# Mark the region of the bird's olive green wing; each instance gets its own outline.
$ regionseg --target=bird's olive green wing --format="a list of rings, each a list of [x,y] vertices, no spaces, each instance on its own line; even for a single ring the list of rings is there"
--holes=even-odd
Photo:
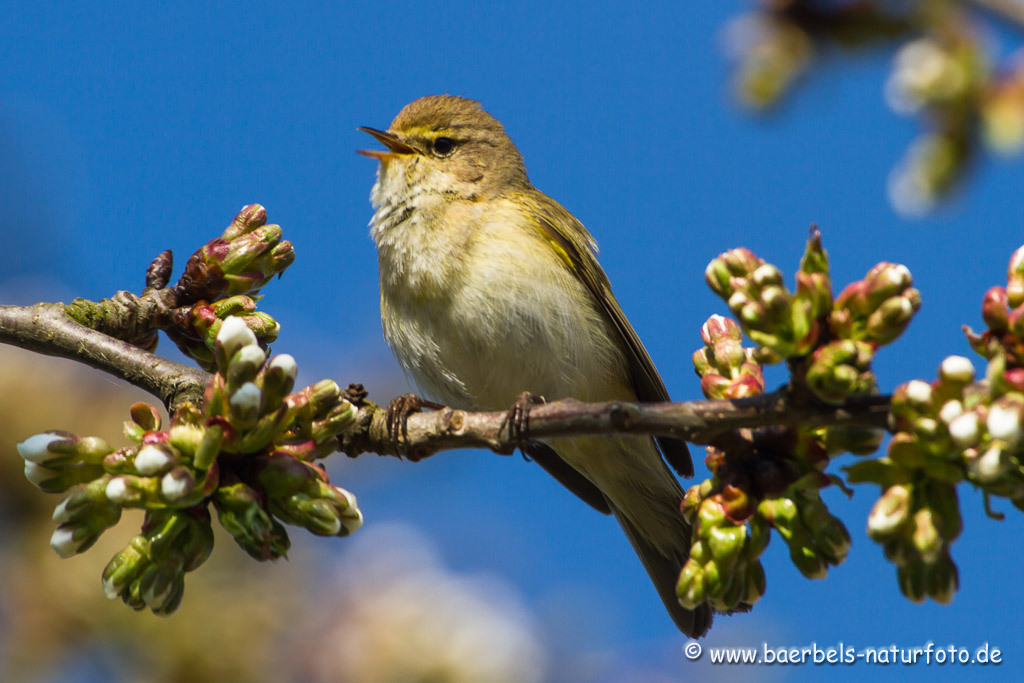
[[[535,210],[538,224],[544,235],[593,295],[601,310],[621,339],[628,358],[630,375],[639,402],[665,402],[670,400],[667,390],[645,348],[612,293],[609,281],[596,259],[596,243],[582,224],[557,202],[534,190],[527,199]],[[685,441],[659,436],[656,440],[666,462],[681,476],[690,477],[694,474],[693,464]]]
[[[612,510],[607,500],[599,488],[562,458],[549,446],[540,442],[529,442],[522,449],[526,456],[536,462],[556,480],[589,505],[603,514],[610,514]]]

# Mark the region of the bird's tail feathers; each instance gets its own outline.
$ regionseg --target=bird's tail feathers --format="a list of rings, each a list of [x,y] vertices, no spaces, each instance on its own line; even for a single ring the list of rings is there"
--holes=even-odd
[[[646,570],[673,621],[682,633],[695,638],[704,635],[710,627],[712,619],[712,611],[706,603],[693,610],[685,609],[677,600],[676,586],[681,568],[688,558],[690,546],[690,535],[684,521],[680,517],[678,543],[667,555],[651,543],[636,525],[612,504],[612,511]]]

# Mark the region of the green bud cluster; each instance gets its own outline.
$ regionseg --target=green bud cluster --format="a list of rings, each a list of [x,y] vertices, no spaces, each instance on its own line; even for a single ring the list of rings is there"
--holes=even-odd
[[[724,253],[710,263],[705,272],[705,278],[712,290],[724,299],[750,338],[778,358],[787,358],[806,354],[813,348],[818,336],[817,312],[814,307],[819,300],[815,291],[800,288],[795,295],[790,293],[784,283],[781,271],[773,265],[766,263],[744,247]]]
[[[715,315],[701,328],[704,346],[692,356],[707,398],[734,399],[764,392],[761,363],[786,359],[793,374],[791,386],[804,387],[817,400],[833,404],[874,391],[876,382],[870,366],[876,349],[900,335],[921,303],[905,267],[881,263],[833,300],[828,259],[817,230],[813,228],[797,273],[795,292],[786,291],[778,270],[744,248],[724,253],[707,267],[706,278],[712,289],[727,302],[740,324]],[[808,578],[823,578],[828,568],[844,561],[851,541],[847,529],[823,504],[819,490],[842,480],[824,473],[832,456],[844,452],[866,454],[876,452],[885,434],[878,428],[795,426],[747,430],[724,449],[709,445],[706,463],[714,476],[688,492],[682,508],[689,518],[712,521],[694,525],[693,559],[683,571],[678,588],[684,606],[707,600],[718,609],[734,610],[740,603],[732,601],[748,570],[763,594],[764,582],[756,550],[745,565],[732,565],[728,557],[713,554],[711,528],[721,537],[723,525],[747,529],[743,532],[763,539],[751,547],[762,548],[772,527],[783,538],[798,569]],[[740,327],[760,346],[756,349],[742,348]]]
[[[849,285],[833,300],[827,255],[821,244],[820,231],[813,229],[796,276],[796,290],[791,294],[786,288],[780,271],[743,247],[722,254],[710,263],[704,274],[709,285],[727,303],[745,333],[760,347],[746,355],[761,362],[791,361],[791,367],[814,396],[827,403],[840,404],[851,396],[871,392],[876,382],[870,365],[877,348],[894,340],[902,333],[920,306],[920,293],[912,287],[911,275],[905,266],[880,262],[862,280]],[[730,386],[737,382],[743,360],[727,346],[724,364],[717,360],[714,349],[698,351],[693,358],[708,396],[726,397]],[[737,348],[726,325],[716,321],[714,342],[704,341],[708,349],[722,337]]]
[[[915,602],[922,602],[927,597],[944,604],[952,600],[958,586],[957,571],[949,552],[949,545],[959,536],[962,526],[956,489],[953,484],[933,479],[921,479],[917,481],[892,485],[885,489],[869,514],[867,527],[869,536],[882,545],[887,558],[897,565],[897,574],[900,587],[905,596]]]
[[[142,529],[142,533],[134,537],[124,549],[117,553],[107,565],[102,574],[103,589],[109,599],[119,598],[135,610],[150,608],[155,615],[168,616],[178,608],[184,593],[184,575],[202,565],[212,552],[214,541],[208,511],[204,508],[194,508],[190,510],[148,510]]]
[[[257,203],[243,208],[220,237],[212,240],[194,253],[186,264],[185,271],[175,288],[182,300],[194,302],[199,300],[214,301],[221,298],[245,294],[255,294],[276,275],[280,275],[295,259],[292,243],[282,240],[282,229],[277,225],[266,225],[267,211]]]
[[[348,535],[360,527],[363,519],[352,494],[330,483],[324,470],[312,461],[336,450],[337,436],[355,421],[356,410],[333,381],[325,380],[293,393],[297,367],[292,356],[280,355],[269,359],[244,317],[232,316],[217,321],[212,356],[218,370],[207,386],[202,411],[188,402],[176,410],[166,430],[156,408],[143,402],[133,405],[123,431],[133,445],[115,449],[101,439],[60,432],[37,434],[18,445],[28,479],[47,492],[69,492],[56,509],[54,519],[59,525],[50,543],[63,558],[85,551],[101,533],[119,520],[123,508],[145,508],[148,518],[142,534],[114,559],[104,576],[108,595],[119,596],[138,610],[147,605],[156,613],[169,614],[180,603],[184,573],[197,567],[209,553],[205,538],[211,545],[209,504],[213,505],[222,524],[248,554],[263,561],[286,555],[290,542],[282,522],[303,527],[318,535]]]
[[[728,513],[729,503],[722,494],[710,494],[710,480],[692,488],[687,493],[682,506],[682,512],[692,528],[692,541],[689,558],[682,568],[677,586],[677,597],[683,606],[691,610],[707,601],[716,611],[727,612],[751,606],[761,598],[766,588],[766,577],[759,558],[769,540],[769,531],[763,520],[755,516],[746,522],[733,520]]]
[[[180,350],[195,360],[204,369],[212,372],[217,370],[217,360],[214,356],[216,339],[225,320],[230,317],[240,318],[256,336],[261,347],[265,348],[276,339],[281,327],[270,315],[257,310],[257,300],[247,295],[236,295],[210,303],[202,300],[192,305],[176,308],[172,316],[173,327],[167,328],[167,334]]]
[[[904,331],[921,304],[920,292],[912,287],[913,280],[909,270],[901,264],[882,262],[870,269],[864,279],[850,284],[838,296],[829,318],[829,327],[836,338],[867,342],[876,348],[892,342]]]
[[[758,506],[756,514],[777,531],[789,548],[791,560],[803,575],[812,579],[825,578],[828,566],[835,566],[845,561],[851,543],[848,531],[839,519],[830,514],[817,491],[793,487],[780,497],[763,500]]]

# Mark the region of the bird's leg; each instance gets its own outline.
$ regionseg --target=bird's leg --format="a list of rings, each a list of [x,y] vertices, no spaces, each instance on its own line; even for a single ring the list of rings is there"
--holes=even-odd
[[[525,452],[525,448],[528,441],[529,413],[533,406],[544,404],[546,400],[541,396],[537,396],[529,392],[522,392],[518,396],[499,426],[499,433],[507,427],[510,440],[516,441],[521,451]]]
[[[396,454],[400,457],[403,455],[401,442],[408,444],[408,437],[407,420],[410,415],[419,412],[424,408],[435,410],[443,408],[444,406],[421,398],[414,394],[408,393],[390,400],[386,410],[386,421],[387,431]],[[404,453],[411,460],[415,459],[408,453]]]

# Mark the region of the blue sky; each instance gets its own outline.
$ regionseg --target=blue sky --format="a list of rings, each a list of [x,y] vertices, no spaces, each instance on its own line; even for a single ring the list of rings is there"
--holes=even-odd
[[[498,7],[473,2],[272,4],[173,3],[158,9],[124,1],[99,4],[21,3],[0,9],[0,233],[8,245],[0,255],[0,289],[5,303],[106,296],[120,288],[139,289],[146,264],[157,252],[171,247],[180,261],[223,228],[242,204],[261,202],[295,245],[298,259],[285,278],[265,290],[264,308],[284,325],[276,349],[297,356],[304,380],[363,381],[379,401],[409,389],[380,334],[375,252],[366,227],[375,166],[353,150],[373,143],[356,126],[385,127],[404,104],[419,96],[444,92],[478,98],[518,142],[535,185],[574,212],[594,234],[616,293],[677,400],[701,396],[690,360],[706,316],[726,309],[703,284],[703,267],[719,252],[742,244],[792,274],[810,222],[821,224],[837,290],[882,259],[909,265],[925,305],[905,336],[878,356],[876,368],[883,391],[913,377],[931,378],[943,356],[969,353],[959,325],[978,325],[981,295],[1003,281],[1008,255],[1024,241],[1020,161],[983,163],[955,199],[924,220],[904,221],[886,203],[885,178],[915,134],[915,123],[890,114],[881,93],[890,54],[882,51],[825,60],[778,111],[754,118],[732,104],[719,38],[726,21],[748,3],[598,3],[528,3]],[[559,649],[613,651],[616,664],[605,676],[654,662],[669,675],[799,679],[820,675],[816,667],[713,671],[680,656],[682,644],[615,523],[591,511],[521,458],[462,451],[415,465],[370,457],[331,463],[332,476],[358,494],[368,525],[389,520],[410,523],[437,545],[446,564],[461,571],[495,573],[514,585],[540,622],[560,604]],[[809,582],[792,567],[778,539],[767,550],[768,593],[751,614],[720,619],[704,645],[833,645],[917,647],[929,641],[973,648],[987,641],[1006,653],[1002,669],[871,667],[870,675],[1007,675],[1024,664],[1024,637],[1014,618],[1022,599],[1020,513],[1006,505],[1002,524],[984,518],[980,496],[962,489],[964,534],[953,548],[962,586],[952,606],[912,605],[899,594],[894,570],[862,532],[876,490],[860,487],[852,501],[831,490],[826,498],[854,535],[851,557],[825,581]],[[866,673],[860,666],[829,668],[838,678]]]

